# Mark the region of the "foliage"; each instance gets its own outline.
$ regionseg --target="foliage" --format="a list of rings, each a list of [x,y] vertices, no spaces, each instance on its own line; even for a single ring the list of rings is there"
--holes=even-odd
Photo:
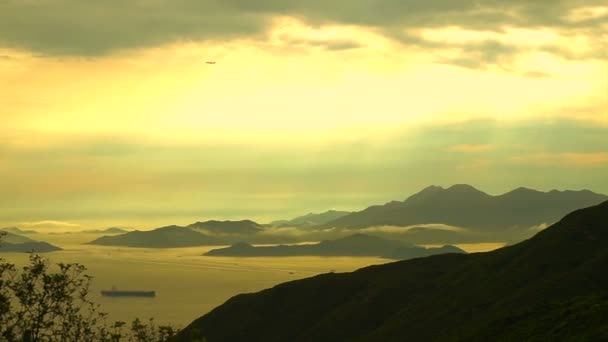
[[[21,342],[86,341],[117,342],[124,341],[147,342],[161,342],[170,340],[179,330],[173,327],[156,325],[152,319],[145,323],[136,318],[128,328],[125,322],[118,321],[111,324],[107,322],[107,314],[100,311],[100,307],[88,298],[92,277],[87,274],[84,266],[77,263],[52,265],[41,256],[31,253],[29,257],[29,263],[20,270],[15,265],[0,258],[0,342]]]

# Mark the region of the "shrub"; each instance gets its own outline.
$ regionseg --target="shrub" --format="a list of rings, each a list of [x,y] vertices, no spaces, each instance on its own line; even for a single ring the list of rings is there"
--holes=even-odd
[[[75,263],[50,265],[49,260],[30,252],[29,263],[19,270],[15,265],[0,257],[0,341],[13,342],[95,341],[108,342],[133,341],[140,342],[160,342],[169,341],[179,330],[171,326],[157,326],[152,318],[146,323],[136,318],[128,328],[125,322],[117,321],[110,324],[107,320],[107,314],[100,311],[100,307],[88,298],[92,277],[87,274],[85,266]],[[0,233],[0,243],[3,238]]]

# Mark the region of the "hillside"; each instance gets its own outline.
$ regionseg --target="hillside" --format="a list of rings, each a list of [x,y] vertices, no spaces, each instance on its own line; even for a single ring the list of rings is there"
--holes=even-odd
[[[219,239],[187,228],[178,226],[167,226],[148,231],[140,231],[138,230],[118,235],[110,236],[103,236],[88,243],[96,245],[115,246],[137,247],[158,248],[187,247],[207,245],[221,245],[226,244]]]
[[[474,341],[503,340],[515,341],[586,340],[608,340],[608,271],[608,217],[608,201],[599,205],[575,211],[527,241],[487,253],[441,255],[363,268],[352,273],[326,274],[281,284],[258,293],[238,295],[192,323],[181,332],[178,340],[186,341],[197,335],[205,336],[210,342],[235,341],[250,341],[253,335],[259,341],[445,341],[461,340]]]
[[[459,184],[445,189],[441,187],[433,186],[427,188],[403,201],[395,201],[382,205],[373,206],[326,223],[323,227],[354,228],[362,228],[374,226],[408,226],[429,223],[438,223],[484,231],[512,229],[525,229],[542,224],[552,224],[571,211],[600,203],[608,200],[608,196],[594,193],[588,190],[578,191],[558,191],[542,192],[525,188],[519,188],[498,196],[491,196],[468,185]]]
[[[362,234],[357,234],[340,239],[334,240],[327,240],[316,244],[294,245],[264,246],[255,247],[246,243],[238,243],[226,248],[215,249],[203,254],[207,256],[236,256],[243,257],[266,256],[371,256],[384,257],[396,259],[406,259],[431,255],[442,253],[464,253],[464,251],[452,246],[445,248],[427,248],[416,246],[402,242],[388,240],[373,236]]]

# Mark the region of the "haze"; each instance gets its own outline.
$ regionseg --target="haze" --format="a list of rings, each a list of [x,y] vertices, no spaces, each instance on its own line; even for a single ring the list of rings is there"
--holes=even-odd
[[[40,2],[6,1],[0,4],[0,190],[0,224],[82,229],[120,225],[147,229],[165,224],[185,224],[202,219],[248,218],[262,222],[331,209],[360,210],[371,204],[402,198],[430,184],[469,183],[496,195],[520,186],[540,189],[590,189],[608,194],[608,116],[607,93],[608,9],[603,1],[478,1],[417,3],[380,1],[279,3],[274,1],[249,1],[113,2],[94,3],[66,0]]]
[[[52,262],[81,263],[92,277],[91,298],[113,320],[149,319],[184,328],[175,341],[189,341],[195,337],[216,341],[283,340],[518,340],[541,339],[606,340],[608,310],[607,244],[608,192],[608,5],[605,0],[400,0],[310,0],[306,1],[246,0],[102,0],[0,0],[0,264],[27,265],[29,252],[43,253]],[[0,294],[8,293],[5,278],[20,279],[11,272],[0,272]],[[24,337],[38,329],[23,328]]]

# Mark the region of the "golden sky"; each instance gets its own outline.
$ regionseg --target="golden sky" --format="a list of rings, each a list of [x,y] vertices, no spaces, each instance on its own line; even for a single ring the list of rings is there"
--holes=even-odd
[[[117,224],[143,226],[209,218],[250,218],[262,221],[335,208],[352,210],[392,199],[401,199],[429,184],[470,183],[493,194],[516,187],[589,189],[608,194],[608,94],[608,7],[601,1],[436,1],[432,2],[375,0],[287,2],[273,1],[106,1],[97,3],[71,0],[25,1],[0,1],[0,191],[0,224],[34,224],[40,220],[87,225]]]

